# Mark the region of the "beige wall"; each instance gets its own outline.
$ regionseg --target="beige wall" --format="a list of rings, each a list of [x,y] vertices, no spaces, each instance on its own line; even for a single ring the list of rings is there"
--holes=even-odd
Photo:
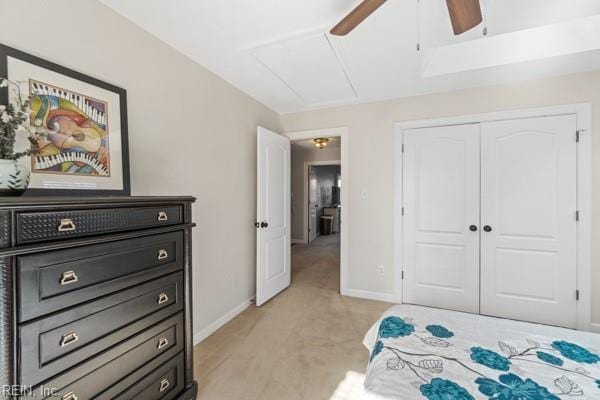
[[[341,161],[341,148],[308,149],[292,144],[291,165],[291,184],[292,198],[291,202],[292,208],[291,212],[292,216],[291,235],[294,240],[307,241],[307,221],[308,219],[307,212],[304,208],[304,198],[306,190],[304,180],[304,163],[315,161]]]
[[[195,332],[199,331],[254,294],[255,288],[255,231],[253,225],[256,212],[255,198],[256,176],[255,156],[257,124],[277,130],[278,115],[245,95],[224,81],[96,1],[68,0],[0,0],[0,42],[126,88],[128,95],[132,190],[134,195],[194,195],[199,199],[194,207],[194,219],[199,225],[194,231],[194,245]]]
[[[282,129],[286,132],[344,126],[349,128],[350,157],[349,164],[349,182],[344,184],[344,188],[349,188],[350,203],[349,216],[350,227],[349,242],[349,288],[376,292],[393,293],[393,213],[394,191],[394,123],[403,121],[513,109],[584,102],[593,102],[593,126],[600,127],[600,72],[594,72],[521,83],[394,100],[369,104],[349,106],[285,115],[281,119]],[[593,246],[592,260],[593,278],[593,321],[600,322],[600,246]],[[600,198],[600,130],[593,135],[593,200],[596,205]],[[600,233],[600,213],[594,213],[592,243],[597,243]],[[386,277],[379,277],[376,268],[379,264],[386,266]],[[361,199],[361,190],[367,190],[368,199]]]

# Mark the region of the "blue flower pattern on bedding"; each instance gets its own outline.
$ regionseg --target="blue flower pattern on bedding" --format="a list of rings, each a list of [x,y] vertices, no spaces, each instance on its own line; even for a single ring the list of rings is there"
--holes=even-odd
[[[540,351],[539,350],[536,354],[537,358],[549,364],[553,365],[560,366],[564,365],[564,361],[558,357],[548,353]]]
[[[381,323],[379,330],[379,336],[382,338],[392,338],[405,337],[410,335],[415,331],[414,325],[406,323],[403,319],[398,317],[393,316],[385,318]]]
[[[473,364],[469,364],[463,357],[443,353],[445,349],[455,345],[443,339],[455,338],[455,332],[440,324],[429,324],[421,331],[411,318],[388,316],[381,321],[378,332],[378,337],[372,350],[370,362],[375,363],[383,362],[387,371],[407,371],[420,380],[420,385],[413,382],[414,387],[419,389],[421,395],[429,400],[471,400],[480,399],[482,395],[489,400],[561,400],[561,396],[579,396],[582,400],[587,399],[581,385],[585,382],[576,383],[573,379],[591,380],[594,387],[600,388],[600,376],[596,376],[598,371],[591,373],[585,369],[568,364],[569,360],[581,364],[600,364],[600,356],[577,344],[562,340],[539,342],[528,338],[525,346],[502,341],[498,342],[499,353],[486,347],[474,346],[467,350]],[[540,375],[535,379],[550,385],[546,387],[530,378],[518,376],[526,372],[516,365],[532,367],[532,365],[545,366],[551,371],[555,371],[556,375]],[[462,379],[451,380],[433,376],[432,374],[442,374],[450,364],[464,371],[464,384]],[[416,340],[426,346],[424,350],[404,349],[400,340],[406,341]],[[383,361],[375,361],[384,349],[388,350]],[[481,368],[476,365],[482,365],[494,371],[501,371],[499,376]],[[553,383],[555,387],[553,392],[547,388]],[[433,337],[424,337],[422,333],[429,334]],[[469,393],[477,389],[480,393]],[[600,394],[594,394],[595,398],[600,398]],[[460,334],[455,340],[460,341]],[[514,364],[515,370],[510,371]]]
[[[493,351],[479,347],[472,347],[471,350],[471,359],[476,362],[489,368],[502,371],[509,371],[511,363],[508,359]]]
[[[430,400],[475,400],[473,396],[465,389],[452,381],[439,378],[435,378],[428,384],[421,385],[420,390],[423,396]]]
[[[383,349],[383,344],[381,341],[377,341],[373,349],[370,360],[373,361],[373,360]]]
[[[500,382],[487,378],[477,378],[475,382],[479,387],[479,391],[490,399],[499,400],[560,400],[560,398],[549,392],[547,388],[541,386],[531,379],[523,379],[514,374],[506,374],[499,377]]]
[[[446,328],[440,325],[428,325],[425,329],[435,337],[445,339],[450,338],[454,336],[454,333],[449,330]]]
[[[565,357],[573,361],[580,363],[594,364],[600,362],[600,356],[599,356],[576,344],[564,341],[554,341],[551,347],[558,351]]]

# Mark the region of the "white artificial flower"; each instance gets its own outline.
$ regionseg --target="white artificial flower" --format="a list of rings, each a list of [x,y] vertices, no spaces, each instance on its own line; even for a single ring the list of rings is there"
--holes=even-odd
[[[7,79],[4,79],[0,80],[0,88],[3,87],[7,87],[8,85],[8,81]]]
[[[3,112],[0,118],[3,121],[1,122],[7,123],[12,120],[12,117],[5,112]]]
[[[3,113],[5,111],[6,107],[7,106],[1,105],[0,106],[0,113]]]

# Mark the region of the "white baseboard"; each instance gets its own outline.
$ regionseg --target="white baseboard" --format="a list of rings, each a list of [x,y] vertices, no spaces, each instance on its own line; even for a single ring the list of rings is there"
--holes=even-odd
[[[345,296],[353,297],[386,302],[400,304],[401,300],[396,298],[395,294],[388,293],[376,292],[354,289],[347,289]]]
[[[207,338],[242,312],[252,304],[254,300],[254,297],[249,299],[238,305],[213,322],[203,329],[198,332],[194,334],[193,338],[194,346],[200,343]]]
[[[590,330],[593,332],[600,333],[600,323],[590,323]]]

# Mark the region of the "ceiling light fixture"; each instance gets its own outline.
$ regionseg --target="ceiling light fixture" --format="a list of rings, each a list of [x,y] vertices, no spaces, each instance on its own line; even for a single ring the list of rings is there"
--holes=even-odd
[[[322,149],[326,147],[329,141],[329,139],[327,138],[317,138],[312,140],[314,142],[316,147],[320,149]]]

